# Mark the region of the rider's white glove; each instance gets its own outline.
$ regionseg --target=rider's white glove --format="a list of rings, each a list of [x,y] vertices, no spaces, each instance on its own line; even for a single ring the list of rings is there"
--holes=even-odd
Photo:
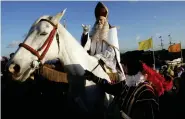
[[[82,24],[83,32],[85,34],[89,33],[91,25],[90,27],[90,25],[86,25]]]

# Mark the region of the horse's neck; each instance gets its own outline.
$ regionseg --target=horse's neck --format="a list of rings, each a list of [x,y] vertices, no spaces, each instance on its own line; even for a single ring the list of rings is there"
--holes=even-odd
[[[64,65],[65,69],[69,71],[66,72],[69,72],[74,75],[83,75],[85,70],[93,71],[94,74],[99,77],[102,78],[106,79],[110,81],[109,76],[105,73],[100,65],[98,65],[98,60],[94,57],[90,56],[80,44],[66,29],[61,26],[60,27],[59,32],[60,36],[58,37],[62,38],[60,40],[61,51],[60,49],[60,54],[59,58]]]
[[[60,38],[60,45],[62,49],[60,53],[61,56],[60,57],[61,61],[63,62],[65,67],[67,67],[68,70],[69,68],[71,72],[72,70],[72,74],[83,74],[84,72],[83,68],[84,69],[88,69],[87,64],[92,61],[90,61],[90,57],[84,49],[72,35],[65,29],[61,27],[61,29],[59,31],[61,40]]]

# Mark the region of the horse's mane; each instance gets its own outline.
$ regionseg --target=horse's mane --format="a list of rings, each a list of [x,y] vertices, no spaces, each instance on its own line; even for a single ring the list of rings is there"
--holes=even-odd
[[[59,30],[57,31],[61,34],[63,34],[64,31],[69,37],[70,37],[75,40],[73,41],[76,42],[78,44],[79,44],[80,47],[77,48],[80,48],[82,52],[84,52],[87,56],[88,54],[80,44],[77,40],[69,31],[65,29],[63,25],[59,22],[58,25]]]

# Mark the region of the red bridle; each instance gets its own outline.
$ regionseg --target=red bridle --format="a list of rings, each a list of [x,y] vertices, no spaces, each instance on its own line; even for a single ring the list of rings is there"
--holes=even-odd
[[[44,57],[49,49],[50,46],[52,42],[57,29],[57,25],[54,24],[50,21],[46,19],[42,19],[39,21],[46,21],[50,23],[54,27],[49,36],[42,46],[37,50],[34,49],[28,45],[24,43],[20,43],[19,46],[19,47],[23,47],[29,51],[36,56],[37,56],[39,61],[41,61]],[[45,47],[46,45],[46,47],[42,53],[40,56],[39,51],[40,51]]]

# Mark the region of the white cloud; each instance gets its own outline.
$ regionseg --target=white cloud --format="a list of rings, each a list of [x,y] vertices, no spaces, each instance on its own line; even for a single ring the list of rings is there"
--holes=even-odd
[[[156,33],[156,37],[159,37],[161,34],[160,33]]]
[[[14,48],[18,46],[20,42],[21,44],[21,41],[17,40],[15,40],[11,42],[7,47],[8,48]]]
[[[137,41],[140,40],[140,36],[136,36],[136,39]]]

